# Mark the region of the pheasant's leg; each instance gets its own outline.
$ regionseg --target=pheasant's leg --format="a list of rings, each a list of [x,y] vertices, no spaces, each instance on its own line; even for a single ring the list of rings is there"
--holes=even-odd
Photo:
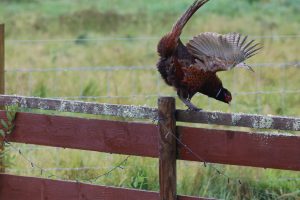
[[[199,108],[193,104],[190,100],[191,99],[186,99],[182,97],[179,96],[180,100],[188,107],[188,110],[197,111],[203,110],[200,108]]]

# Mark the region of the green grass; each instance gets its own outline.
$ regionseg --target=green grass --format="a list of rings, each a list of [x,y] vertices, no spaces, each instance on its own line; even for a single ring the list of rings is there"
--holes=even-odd
[[[153,94],[162,94],[175,95],[173,89],[166,86],[160,78],[154,67],[157,60],[156,45],[160,37],[170,30],[173,23],[193,0],[148,0],[92,0],[88,1],[78,0],[12,0],[0,1],[0,22],[6,23],[6,94],[30,95],[43,97],[102,96],[97,99],[90,98],[85,100],[113,103],[156,106],[156,98]],[[243,180],[241,185],[232,180],[228,185],[227,179],[219,175],[211,168],[205,168],[199,163],[179,161],[178,166],[178,190],[179,194],[206,196],[224,199],[299,199],[300,177],[298,172],[220,165],[216,165],[232,178]],[[232,106],[226,105],[199,95],[193,99],[194,103],[208,110],[219,110],[229,112],[240,112],[300,116],[299,104],[300,100],[299,86],[300,78],[299,67],[292,66],[284,68],[272,66],[264,68],[255,67],[255,73],[237,69],[219,74],[225,86],[234,93]],[[211,31],[223,33],[235,31],[250,35],[282,35],[299,34],[300,26],[300,4],[293,0],[267,0],[261,1],[211,0],[189,23],[183,33],[183,41],[187,41],[189,37],[204,31]],[[93,152],[47,148],[38,150],[24,150],[24,154],[45,168],[60,167],[73,167],[96,166],[101,169],[80,171],[56,171],[57,175],[67,179],[83,179],[104,173],[123,159],[125,156],[111,155]],[[157,160],[131,157],[123,168],[115,171],[110,175],[101,178],[94,183],[99,184],[138,188],[150,190],[158,190],[158,175]],[[279,63],[299,61],[300,42],[299,38],[263,38],[257,39],[264,44],[264,50],[258,55],[252,58],[248,63]],[[131,70],[127,69],[112,71],[101,70],[29,72],[15,72],[16,69],[51,69],[63,67],[84,67],[87,66],[153,66],[153,70]],[[11,148],[11,153],[6,155],[9,168],[17,168],[17,174],[32,175],[48,177],[49,173],[40,174],[40,170],[34,170]],[[67,42],[21,42],[15,40],[37,40],[73,39]],[[257,91],[276,92],[264,94],[242,94]],[[277,91],[298,91],[298,93],[286,93]],[[104,96],[124,96],[121,98],[108,98]],[[108,40],[90,40],[94,38],[108,38]],[[109,40],[115,38],[128,38],[125,40]],[[183,104],[177,101],[178,107],[184,108]],[[295,178],[288,182],[287,177]],[[131,95],[138,95],[132,99]]]

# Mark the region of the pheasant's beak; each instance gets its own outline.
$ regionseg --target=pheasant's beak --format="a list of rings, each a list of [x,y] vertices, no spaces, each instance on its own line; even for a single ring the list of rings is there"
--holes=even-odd
[[[237,67],[245,68],[253,72],[255,72],[252,67],[243,62],[238,64],[235,66]]]

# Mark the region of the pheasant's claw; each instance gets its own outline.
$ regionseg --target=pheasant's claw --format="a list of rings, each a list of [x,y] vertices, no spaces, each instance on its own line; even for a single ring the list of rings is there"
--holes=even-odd
[[[186,99],[179,96],[179,97],[188,108],[187,110],[190,111],[200,111],[203,109],[199,108],[193,104],[190,100],[191,99]]]

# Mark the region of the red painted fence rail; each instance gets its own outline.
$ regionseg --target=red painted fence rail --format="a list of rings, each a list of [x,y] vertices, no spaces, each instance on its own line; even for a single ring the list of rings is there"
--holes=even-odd
[[[158,145],[159,141],[158,134],[158,126],[151,124],[132,122],[126,122],[79,118],[25,113],[19,112],[15,123],[16,127],[13,133],[7,139],[8,141],[21,143],[87,150],[102,152],[149,157],[159,157],[159,152]],[[300,160],[298,159],[300,154],[300,137],[293,135],[258,134],[236,131],[206,129],[177,126],[177,133],[182,142],[191,148],[196,153],[208,162],[248,166],[268,168],[287,169],[300,171]],[[178,159],[194,161],[200,161],[179,144],[177,144],[179,150]],[[0,118],[5,118],[5,111],[0,111]]]
[[[152,200],[159,199],[159,193],[155,192],[138,190],[103,186],[89,184],[85,184],[77,182],[52,180],[32,177],[14,176],[15,175],[0,174],[0,199],[3,200],[79,200],[147,200]],[[183,196],[178,196],[178,200],[208,200],[211,198],[202,198]]]
[[[142,107],[138,108],[127,106],[123,108],[119,105],[89,104],[87,111],[124,117],[150,119],[154,117],[159,121],[158,125],[136,122],[116,121],[41,114],[18,112],[13,133],[5,139],[12,142],[69,148],[148,157],[160,158],[160,185],[164,185],[159,193],[92,185],[67,181],[59,181],[46,179],[0,174],[0,199],[6,200],[11,199],[104,199],[112,200],[123,199],[155,199],[176,200],[176,174],[161,173],[176,168],[176,159],[192,161],[200,161],[199,157],[207,162],[246,166],[293,170],[300,171],[300,137],[296,135],[272,134],[257,134],[255,130],[248,132],[194,128],[183,126],[174,127],[174,120],[179,118],[187,122],[187,115],[181,111],[176,111],[174,106],[166,109],[166,105],[172,104],[173,98],[161,98],[158,111],[152,108]],[[199,116],[194,112],[190,112],[191,116],[198,117],[205,116],[208,124],[212,121],[219,124],[232,125],[232,118],[237,122],[242,119],[243,126],[249,127],[251,123],[259,123],[257,128],[274,128],[282,125],[281,129],[294,130],[299,130],[299,118],[288,118],[272,116],[251,118],[248,114],[244,119],[232,115],[230,120],[224,122],[220,120],[224,114],[220,113],[210,118],[210,113],[203,113]],[[47,105],[48,99],[26,98],[22,97],[21,106],[33,108],[37,105],[50,109]],[[62,112],[69,104],[69,111],[79,112],[76,105],[82,105],[79,103],[73,104],[69,102],[63,105],[57,100],[50,105],[61,107]],[[13,104],[11,97],[0,96],[0,106]],[[206,198],[178,196],[178,199],[185,200],[208,199]],[[176,145],[168,145],[173,135],[179,140]],[[198,156],[197,158],[181,144],[188,146]],[[177,158],[164,153],[178,151]],[[5,120],[5,111],[0,111],[0,118]],[[204,119],[195,119],[191,122],[200,121]],[[162,197],[167,193],[172,195],[165,195],[167,199]],[[159,113],[159,117],[155,116]]]

